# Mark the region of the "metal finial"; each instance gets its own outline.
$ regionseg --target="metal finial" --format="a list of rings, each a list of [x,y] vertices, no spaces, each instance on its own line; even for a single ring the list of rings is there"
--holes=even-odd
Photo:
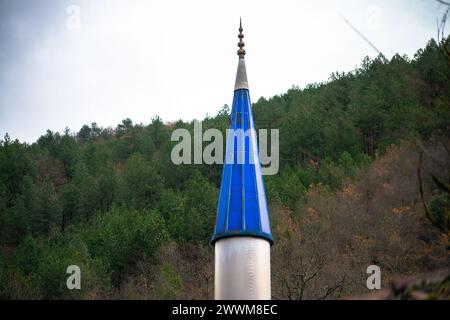
[[[238,56],[243,59],[245,55],[246,51],[242,48],[246,45],[245,44],[242,40],[244,37],[243,33],[242,32],[243,30],[242,25],[242,21],[240,17],[240,21],[239,34],[238,36],[239,40],[238,46],[239,48],[237,52]]]

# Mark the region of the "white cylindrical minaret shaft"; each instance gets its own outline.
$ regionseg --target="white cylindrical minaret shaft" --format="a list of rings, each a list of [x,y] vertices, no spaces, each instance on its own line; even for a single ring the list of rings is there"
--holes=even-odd
[[[270,258],[270,243],[265,239],[250,237],[231,237],[218,240],[215,244],[215,299],[222,300],[271,300]]]

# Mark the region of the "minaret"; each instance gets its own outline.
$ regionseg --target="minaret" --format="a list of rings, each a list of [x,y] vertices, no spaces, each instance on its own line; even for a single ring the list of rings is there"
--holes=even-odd
[[[246,135],[237,135],[229,134],[227,138],[226,157],[223,167],[222,180],[218,205],[216,225],[212,243],[215,247],[215,299],[241,299],[246,300],[271,299],[270,252],[272,241],[268,211],[258,152],[257,142],[251,107],[245,63],[245,55],[242,24],[240,21],[239,33],[238,54],[239,58],[232,105],[230,130],[244,131]]]

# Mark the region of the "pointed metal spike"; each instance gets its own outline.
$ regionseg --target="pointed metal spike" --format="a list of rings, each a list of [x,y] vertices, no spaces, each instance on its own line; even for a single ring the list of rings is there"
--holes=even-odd
[[[245,43],[241,40],[244,38],[244,34],[241,32],[243,31],[242,24],[242,20],[240,17],[240,24],[238,37],[239,39],[238,45],[239,49],[238,49],[237,53],[240,59],[242,58],[243,59],[246,53],[247,52],[243,49],[245,45]]]

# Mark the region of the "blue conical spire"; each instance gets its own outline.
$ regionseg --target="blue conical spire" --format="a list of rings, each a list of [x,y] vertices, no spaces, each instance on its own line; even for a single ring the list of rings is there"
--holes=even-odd
[[[227,137],[226,158],[223,168],[221,187],[218,205],[216,225],[214,234],[212,238],[212,243],[221,238],[239,236],[252,236],[266,239],[272,243],[268,209],[267,204],[259,159],[255,127],[253,119],[244,58],[245,54],[242,30],[242,24],[240,24],[239,33],[238,53],[239,59],[231,115],[231,122],[230,129],[243,131],[246,135],[231,134]]]

